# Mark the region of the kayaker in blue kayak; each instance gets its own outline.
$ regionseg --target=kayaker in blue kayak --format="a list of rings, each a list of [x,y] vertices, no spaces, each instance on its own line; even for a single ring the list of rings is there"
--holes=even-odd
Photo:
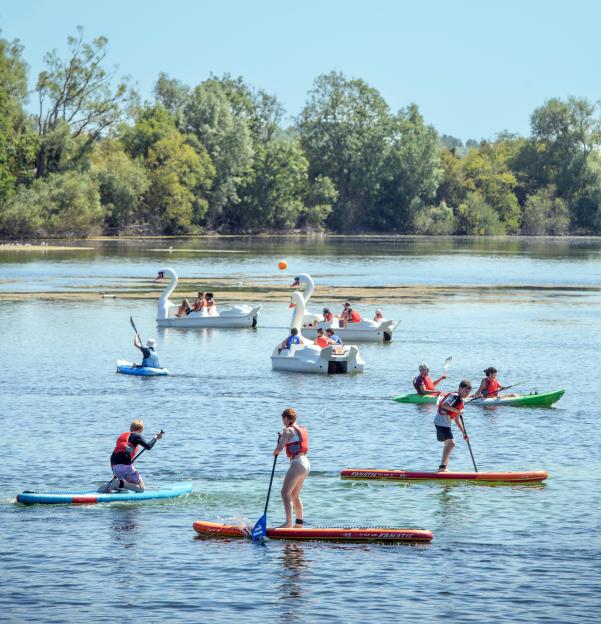
[[[419,374],[412,382],[415,389],[418,394],[422,395],[439,394],[435,387],[435,386],[447,378],[446,374],[433,381],[429,376],[429,367],[426,363],[419,364]]]
[[[467,380],[462,380],[459,385],[457,392],[451,392],[442,396],[437,407],[437,412],[434,421],[438,441],[443,442],[443,448],[442,459],[439,467],[439,471],[448,471],[448,463],[450,455],[455,445],[451,428],[453,420],[462,433],[465,440],[469,439],[464,429],[460,418],[458,418],[463,412],[464,404],[464,400],[469,394],[472,388],[471,383]]]
[[[292,408],[287,408],[282,414],[284,428],[277,445],[273,452],[274,457],[278,455],[284,448],[290,461],[290,465],[285,477],[281,492],[286,517],[286,521],[278,528],[293,528],[293,511],[296,518],[296,528],[303,528],[303,506],[300,495],[304,482],[310,471],[310,463],[307,457],[308,447],[308,430],[297,423],[297,412]]]
[[[136,419],[131,422],[129,431],[119,435],[110,460],[114,477],[101,489],[106,492],[113,490],[125,489],[137,492],[144,492],[144,483],[142,477],[133,464],[133,459],[135,458],[138,445],[147,450],[152,449],[158,440],[164,436],[163,432],[156,433],[151,441],[147,442],[142,435],[144,428],[143,421]]]
[[[134,346],[142,352],[143,358],[142,363],[136,366],[140,368],[144,367],[157,368],[161,368],[160,365],[158,355],[155,350],[156,341],[152,338],[149,338],[146,343],[146,347],[142,346],[137,335],[136,334],[134,341]]]

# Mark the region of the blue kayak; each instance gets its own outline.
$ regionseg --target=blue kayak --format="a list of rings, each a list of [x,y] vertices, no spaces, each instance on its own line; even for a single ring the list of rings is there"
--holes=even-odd
[[[95,490],[81,490],[77,491],[59,490],[52,490],[44,492],[25,491],[17,495],[16,501],[25,505],[40,504],[89,504],[147,500],[173,498],[192,493],[192,483],[181,483],[166,486],[158,490],[146,490],[142,492],[122,491],[106,493],[100,493]]]
[[[119,359],[117,361],[117,373],[140,376],[165,376],[170,374],[169,370],[165,368],[158,368],[137,366],[133,363]]]

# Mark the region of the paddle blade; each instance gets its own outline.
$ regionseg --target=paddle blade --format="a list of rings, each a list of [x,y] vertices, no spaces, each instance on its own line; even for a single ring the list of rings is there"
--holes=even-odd
[[[452,361],[452,356],[450,356],[445,360],[444,365],[445,372],[447,371]]]
[[[266,514],[264,514],[256,523],[253,528],[252,533],[252,541],[256,543],[256,542],[260,542],[264,540],[266,536]]]

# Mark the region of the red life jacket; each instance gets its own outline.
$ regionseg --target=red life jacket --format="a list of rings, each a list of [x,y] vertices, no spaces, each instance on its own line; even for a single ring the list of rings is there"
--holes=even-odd
[[[494,397],[498,396],[498,392],[501,388],[501,384],[495,379],[490,378],[486,378],[485,398]]]
[[[286,453],[289,458],[293,458],[303,453],[307,453],[309,448],[308,439],[308,432],[305,427],[298,425],[290,425],[298,434],[301,440],[293,442],[288,442],[285,446]]]
[[[435,387],[432,382],[428,375],[424,376],[420,374],[413,380],[413,385],[419,395],[423,394],[421,387],[422,383],[425,387],[425,391],[435,391]]]
[[[464,402],[461,398],[457,392],[450,392],[443,395],[438,402],[437,410],[439,415],[447,417],[453,419],[457,417],[457,414],[446,409],[443,404],[450,395],[454,395],[458,397],[459,401],[455,403],[452,407],[458,410],[464,409]]]
[[[333,320],[333,316],[332,313],[325,313],[323,314],[324,322],[330,322]]]
[[[357,323],[361,321],[362,320],[360,314],[357,312],[353,310],[351,313],[350,318],[350,322],[353,323]]]
[[[129,439],[131,432],[123,432],[118,438],[115,448],[113,452],[116,453],[124,452],[128,454],[132,460],[135,457],[137,446],[133,446],[129,443]]]

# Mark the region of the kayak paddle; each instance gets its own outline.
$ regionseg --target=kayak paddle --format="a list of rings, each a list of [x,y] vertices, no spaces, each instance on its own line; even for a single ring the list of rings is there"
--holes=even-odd
[[[497,391],[499,392],[521,385],[522,385],[527,382],[525,381],[521,381],[516,383],[509,386],[501,387],[503,388]],[[483,392],[483,397],[474,397],[468,400],[468,402],[470,402],[476,400],[480,398],[486,398],[487,393],[489,392],[485,392],[484,394]]]
[[[268,507],[274,474],[277,460],[277,454],[274,458],[269,486],[266,503],[265,504],[264,513],[254,526],[252,532],[252,541],[256,543],[256,542],[264,540],[266,533],[266,515]]]
[[[133,318],[130,314],[130,323],[137,337],[140,344],[141,346],[142,344],[142,342],[140,336],[133,320]]]
[[[452,356],[450,356],[446,358],[446,359],[443,366],[446,374],[450,365],[452,361]],[[444,378],[441,383],[439,392],[442,394],[442,390],[444,383]]]
[[[476,464],[467,432],[465,428],[465,426],[462,414],[459,415],[463,427],[464,433],[467,439],[466,440],[473,464],[476,473],[477,471],[478,473],[478,469],[476,465]]]

